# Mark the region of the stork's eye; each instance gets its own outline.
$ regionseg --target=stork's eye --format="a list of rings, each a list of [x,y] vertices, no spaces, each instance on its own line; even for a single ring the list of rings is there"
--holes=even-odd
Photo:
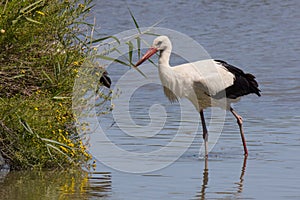
[[[157,42],[157,46],[160,46],[162,43],[162,41],[158,41],[160,42]]]

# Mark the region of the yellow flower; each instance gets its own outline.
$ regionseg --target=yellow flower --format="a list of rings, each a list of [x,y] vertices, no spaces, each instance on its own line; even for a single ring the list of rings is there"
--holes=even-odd
[[[41,11],[36,11],[37,13],[43,16],[45,16],[45,13]]]
[[[41,90],[38,90],[35,92],[37,95],[41,93]]]
[[[89,181],[88,175],[86,174],[83,178],[80,184],[80,193],[86,193],[86,189],[88,185]]]
[[[63,151],[67,153],[68,151],[64,146],[60,146],[60,147]]]
[[[36,106],[34,109],[34,110],[38,111],[39,110]]]
[[[5,32],[5,31],[6,30],[2,29],[0,31],[3,35]]]
[[[74,61],[73,63],[75,66],[79,66],[79,62],[78,61]]]
[[[68,146],[73,147],[74,147],[74,144],[73,143],[69,143]]]

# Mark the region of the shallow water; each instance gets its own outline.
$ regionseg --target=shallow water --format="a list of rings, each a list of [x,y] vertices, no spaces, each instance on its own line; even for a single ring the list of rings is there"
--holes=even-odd
[[[198,134],[190,148],[176,162],[161,170],[149,174],[135,175],[114,171],[112,175],[113,183],[112,189],[114,193],[111,199],[151,199],[156,198],[165,199],[169,198],[180,199],[300,199],[300,173],[298,172],[300,161],[298,154],[300,147],[300,136],[298,132],[300,117],[300,68],[298,67],[300,51],[299,23],[300,15],[298,11],[300,5],[299,1],[265,1],[261,2],[245,1],[196,1],[187,3],[176,1],[139,1],[134,3],[128,3],[140,26],[149,26],[163,19],[159,26],[176,30],[188,35],[200,43],[213,58],[223,59],[247,72],[255,74],[262,90],[262,98],[251,95],[246,97],[233,107],[244,117],[244,127],[250,153],[248,159],[244,160],[238,128],[233,117],[228,113],[220,139],[209,155],[207,170],[203,159],[198,159],[198,153],[203,138]],[[130,140],[115,126],[107,130],[111,138],[123,148],[132,147],[137,151],[140,149],[149,150],[155,143],[157,148],[166,144],[175,132],[179,122],[178,109],[176,105],[170,105],[164,96],[159,86],[149,85],[138,89],[131,100],[131,114],[136,124],[143,125],[149,123],[149,108],[154,104],[164,105],[169,118],[164,129],[166,133],[161,133],[164,137],[156,137],[152,140]],[[118,1],[99,6],[98,21],[103,31],[110,34],[114,34],[135,27],[129,17],[125,2]],[[110,67],[112,76],[119,72]],[[173,57],[171,64],[177,64]],[[197,132],[201,134],[201,127]],[[210,115],[209,110],[206,115]]]
[[[66,180],[74,180],[74,188],[80,188],[82,179],[71,175],[64,178],[51,177],[48,172],[32,175],[28,172],[11,172],[1,184],[1,199],[20,199],[25,196],[29,199],[58,199],[62,194],[64,198],[93,199],[103,198],[108,199],[264,199],[300,199],[300,158],[298,154],[300,147],[299,125],[300,119],[300,70],[299,66],[300,56],[300,22],[300,2],[296,0],[280,1],[195,1],[191,2],[179,1],[132,1],[127,3],[120,1],[97,2],[95,14],[100,33],[111,35],[135,27],[126,8],[128,4],[141,26],[149,26],[163,19],[159,26],[176,30],[190,36],[201,44],[213,58],[223,59],[245,71],[255,74],[262,90],[262,98],[251,95],[246,97],[233,107],[243,116],[249,154],[248,158],[244,159],[238,128],[233,117],[228,112],[221,136],[209,156],[208,163],[198,157],[199,149],[202,143],[201,128],[191,146],[177,161],[166,167],[157,171],[139,174],[124,173],[107,167],[99,161],[95,174],[87,175],[85,190],[61,190]],[[168,119],[163,130],[157,137],[133,139],[120,131],[117,125],[110,127],[113,123],[112,114],[99,119],[110,137],[120,148],[137,152],[148,152],[161,148],[171,140],[180,120],[177,104],[171,105],[164,96],[160,87],[154,84],[150,84],[138,89],[131,98],[130,111],[135,123],[142,126],[149,123],[149,108],[154,104],[159,104],[165,107]],[[118,74],[125,72],[117,68],[108,68],[114,82],[118,79]],[[190,134],[186,134],[181,137],[183,141]],[[210,117],[210,111],[206,111],[206,117]]]

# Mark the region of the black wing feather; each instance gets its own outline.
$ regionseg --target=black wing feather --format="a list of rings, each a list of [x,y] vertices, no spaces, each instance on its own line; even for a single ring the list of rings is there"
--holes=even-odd
[[[224,61],[220,60],[214,60],[217,62],[227,69],[230,72],[235,76],[234,84],[230,86],[225,89],[226,97],[228,98],[235,99],[241,96],[247,95],[253,93],[254,93],[259,96],[261,96],[257,81],[255,80],[255,76],[249,73],[245,73],[240,69],[231,65]],[[224,92],[220,92],[213,96],[218,99],[221,98],[224,94]]]

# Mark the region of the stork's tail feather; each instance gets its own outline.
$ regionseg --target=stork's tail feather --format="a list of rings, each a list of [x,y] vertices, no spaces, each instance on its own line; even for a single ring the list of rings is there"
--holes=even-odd
[[[256,80],[255,81],[255,76],[249,73],[248,73],[246,74],[245,75],[245,76],[249,84],[250,89],[250,93],[254,93],[259,96],[261,96],[260,92],[262,91],[258,88],[258,84]]]

